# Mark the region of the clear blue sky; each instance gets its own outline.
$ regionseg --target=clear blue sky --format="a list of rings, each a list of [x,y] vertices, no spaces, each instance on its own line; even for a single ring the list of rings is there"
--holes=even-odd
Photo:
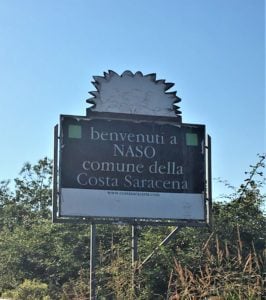
[[[53,148],[53,126],[58,122],[59,114],[70,114],[85,115],[87,93],[95,89],[90,82],[93,75],[101,75],[110,68],[120,74],[125,70],[141,71],[145,74],[155,72],[158,78],[174,83],[178,96],[182,98],[181,107],[184,123],[205,123],[213,142],[213,178],[220,177],[227,180],[233,185],[238,186],[246,177],[244,173],[250,165],[257,162],[257,153],[265,152],[265,11],[263,0],[138,0],[133,1],[117,0],[94,1],[90,0],[48,0],[44,1],[26,0],[0,0],[0,122],[1,141],[0,152],[0,179],[12,179],[17,176],[23,164],[28,161],[34,163],[45,155],[52,158]],[[214,181],[214,193],[215,197],[224,191],[224,187]]]

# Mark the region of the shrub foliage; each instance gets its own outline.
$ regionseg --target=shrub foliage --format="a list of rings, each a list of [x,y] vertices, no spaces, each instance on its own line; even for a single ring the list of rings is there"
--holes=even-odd
[[[260,299],[263,294],[263,266],[265,262],[263,255],[265,247],[265,197],[262,193],[264,186],[263,175],[265,155],[260,155],[257,164],[250,166],[250,171],[246,173],[247,178],[241,186],[223,202],[215,202],[212,209],[213,225],[208,228],[180,228],[167,245],[159,247],[160,242],[175,228],[171,227],[157,227],[143,226],[138,228],[138,251],[139,261],[132,268],[131,255],[131,226],[111,225],[97,225],[97,262],[96,267],[97,299],[205,299],[216,296],[222,299]],[[90,230],[89,225],[51,224],[51,185],[52,161],[44,157],[35,166],[27,162],[15,182],[15,189],[9,189],[10,181],[1,181],[0,187],[0,295],[15,299],[89,299],[89,262]],[[154,255],[144,265],[140,264],[155,248]]]

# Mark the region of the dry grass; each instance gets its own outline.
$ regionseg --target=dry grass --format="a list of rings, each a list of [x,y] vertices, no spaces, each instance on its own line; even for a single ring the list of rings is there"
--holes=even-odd
[[[228,241],[222,244],[217,236],[211,235],[202,249],[202,263],[197,268],[191,269],[183,265],[176,260],[174,269],[170,279],[169,286],[168,298],[172,300],[183,299],[189,300],[202,299],[261,299],[263,293],[262,288],[263,281],[262,274],[262,260],[256,253],[254,245],[252,243],[252,249],[248,255],[244,258],[243,251],[243,245],[241,240],[239,228],[237,228],[238,236],[236,243],[236,254],[230,252]]]

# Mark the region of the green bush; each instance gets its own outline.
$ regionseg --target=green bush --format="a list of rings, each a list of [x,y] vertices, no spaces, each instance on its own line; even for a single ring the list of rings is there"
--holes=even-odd
[[[1,296],[10,298],[16,300],[37,300],[35,299],[44,300],[48,300],[52,299],[48,296],[48,285],[35,280],[28,280],[26,279],[23,283],[19,285],[16,289],[5,292],[5,293]]]

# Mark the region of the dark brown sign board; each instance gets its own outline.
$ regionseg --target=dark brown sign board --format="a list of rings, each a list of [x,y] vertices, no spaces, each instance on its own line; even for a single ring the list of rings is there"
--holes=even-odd
[[[174,117],[165,117],[111,113],[90,112],[88,116],[75,116],[61,115],[60,120],[59,151],[59,187],[58,218],[82,218],[92,220],[113,220],[125,222],[139,222],[143,221],[158,222],[199,222],[206,223],[208,210],[207,199],[207,154],[205,126],[201,125],[178,123]]]

